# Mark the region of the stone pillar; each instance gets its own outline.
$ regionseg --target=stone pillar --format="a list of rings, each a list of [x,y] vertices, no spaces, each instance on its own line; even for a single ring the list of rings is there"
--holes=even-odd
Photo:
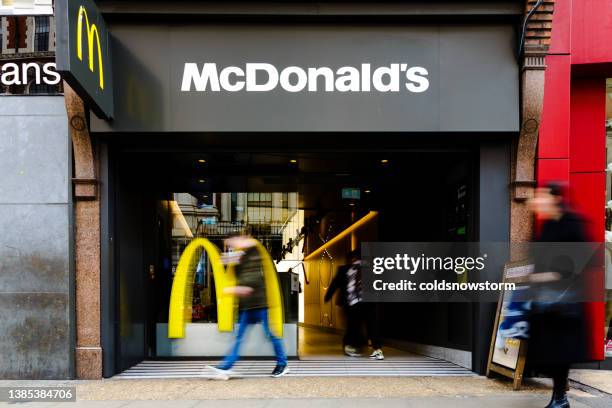
[[[220,210],[221,216],[221,221],[227,222],[231,221],[231,193],[221,193],[221,206]]]
[[[554,0],[545,0],[533,14],[526,26],[521,71],[521,88],[522,92],[521,109],[521,128],[518,140],[513,149],[511,220],[511,242],[524,242],[532,240],[533,230],[533,218],[526,205],[527,199],[532,195],[536,182],[535,169],[538,137],[540,128],[544,94],[545,70],[545,58],[548,52],[551,41],[551,33],[554,4]],[[526,0],[525,5],[526,15],[535,5],[537,0]],[[512,259],[520,259],[523,255],[515,252]]]
[[[100,328],[101,323],[100,304],[100,204],[98,192],[97,164],[87,126],[83,102],[68,84],[64,83],[65,101],[68,115],[70,135],[72,140],[74,161],[73,182],[75,237],[76,323],[76,348],[75,352],[76,374],[77,379],[98,379],[102,377],[102,354]]]
[[[241,222],[242,223],[246,223],[246,219],[247,197],[247,193],[237,193],[237,221]]]
[[[521,76],[522,93],[521,110],[522,123],[518,141],[515,149],[513,168],[511,215],[511,242],[523,242],[531,240],[533,231],[533,218],[526,206],[526,201],[532,194],[535,183],[535,167],[538,136],[543,103],[544,86],[545,50],[541,49],[528,49],[525,53]]]

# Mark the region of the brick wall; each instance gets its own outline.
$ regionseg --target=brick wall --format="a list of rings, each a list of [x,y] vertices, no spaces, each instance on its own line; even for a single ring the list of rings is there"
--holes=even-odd
[[[525,41],[525,47],[538,46],[550,46],[551,42],[551,33],[555,0],[544,0],[537,10],[532,16],[527,26]],[[527,0],[525,6],[525,16],[532,9],[537,2],[537,0]]]

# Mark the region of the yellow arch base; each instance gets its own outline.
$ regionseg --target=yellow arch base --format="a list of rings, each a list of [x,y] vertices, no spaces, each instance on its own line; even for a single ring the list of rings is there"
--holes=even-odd
[[[278,275],[274,264],[270,255],[263,245],[258,240],[256,246],[260,253],[264,270],[264,277],[266,288],[266,293],[268,308],[268,317],[270,329],[274,337],[283,338],[283,325],[284,321],[283,304]]]
[[[222,264],[220,250],[211,242],[204,238],[195,238],[186,248],[180,258],[173,281],[170,300],[168,327],[168,338],[185,338],[185,323],[191,321],[192,294],[195,269],[191,266],[197,263],[198,249],[206,251],[210,260],[215,281],[217,300],[218,330],[223,331],[232,331],[234,326],[236,301],[234,295],[224,294],[224,288],[237,285],[235,275],[231,264],[226,270]],[[282,337],[284,319],[282,298],[276,269],[270,256],[263,245],[257,240],[257,248],[262,259],[266,289],[270,329],[275,336]]]

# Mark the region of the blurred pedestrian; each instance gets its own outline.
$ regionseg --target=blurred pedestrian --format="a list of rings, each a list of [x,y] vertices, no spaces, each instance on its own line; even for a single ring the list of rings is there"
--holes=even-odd
[[[363,302],[362,293],[361,258],[359,250],[353,250],[347,255],[348,263],[339,267],[324,297],[325,302],[330,301],[336,291],[339,291],[338,304],[342,305],[346,318],[346,328],[343,342],[344,354],[353,357],[361,357],[359,350],[369,339],[373,350],[369,358],[377,360],[383,360],[382,342],[378,333],[378,322],[376,304]],[[362,329],[365,322],[367,338],[362,335]]]
[[[287,359],[281,339],[275,336],[270,329],[263,262],[257,246],[257,241],[249,236],[235,236],[226,240],[226,245],[234,251],[227,258],[236,263],[234,268],[237,282],[236,286],[223,289],[225,294],[233,294],[239,298],[239,315],[238,328],[234,343],[229,353],[217,367],[208,366],[215,374],[218,379],[229,379],[234,373],[230,370],[239,358],[240,348],[248,327],[261,322],[265,333],[273,345],[277,363],[271,375],[276,378],[288,373]]]
[[[580,275],[582,271],[570,254],[560,252],[567,251],[567,246],[560,247],[556,252],[551,245],[553,256],[547,245],[542,243],[548,250],[544,251],[536,245],[534,256],[535,264],[535,271],[530,277],[534,299],[529,317],[530,329],[528,348],[528,363],[537,370],[552,377],[553,381],[553,394],[547,408],[566,408],[570,406],[566,395],[570,364],[588,361],[587,342],[583,300],[580,295]],[[569,210],[565,197],[563,183],[549,183],[544,187],[538,188],[529,203],[530,208],[541,223],[539,231],[534,238],[534,242],[543,243],[563,242],[568,243],[583,243],[587,241],[584,223],[581,217]],[[537,253],[548,252],[547,257]]]

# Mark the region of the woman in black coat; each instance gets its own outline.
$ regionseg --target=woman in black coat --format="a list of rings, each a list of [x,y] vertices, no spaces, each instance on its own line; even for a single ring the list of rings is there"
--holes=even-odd
[[[530,316],[530,337],[528,345],[528,362],[537,370],[551,376],[553,380],[553,396],[547,408],[568,408],[569,404],[566,394],[570,364],[589,361],[586,343],[586,331],[581,283],[581,279],[580,252],[584,250],[587,239],[583,220],[576,214],[568,210],[565,204],[563,186],[557,183],[550,183],[545,188],[538,188],[529,206],[542,222],[540,230],[534,240],[535,272],[532,276],[532,291],[534,299]],[[562,245],[548,245],[543,243],[578,243],[574,246]]]

